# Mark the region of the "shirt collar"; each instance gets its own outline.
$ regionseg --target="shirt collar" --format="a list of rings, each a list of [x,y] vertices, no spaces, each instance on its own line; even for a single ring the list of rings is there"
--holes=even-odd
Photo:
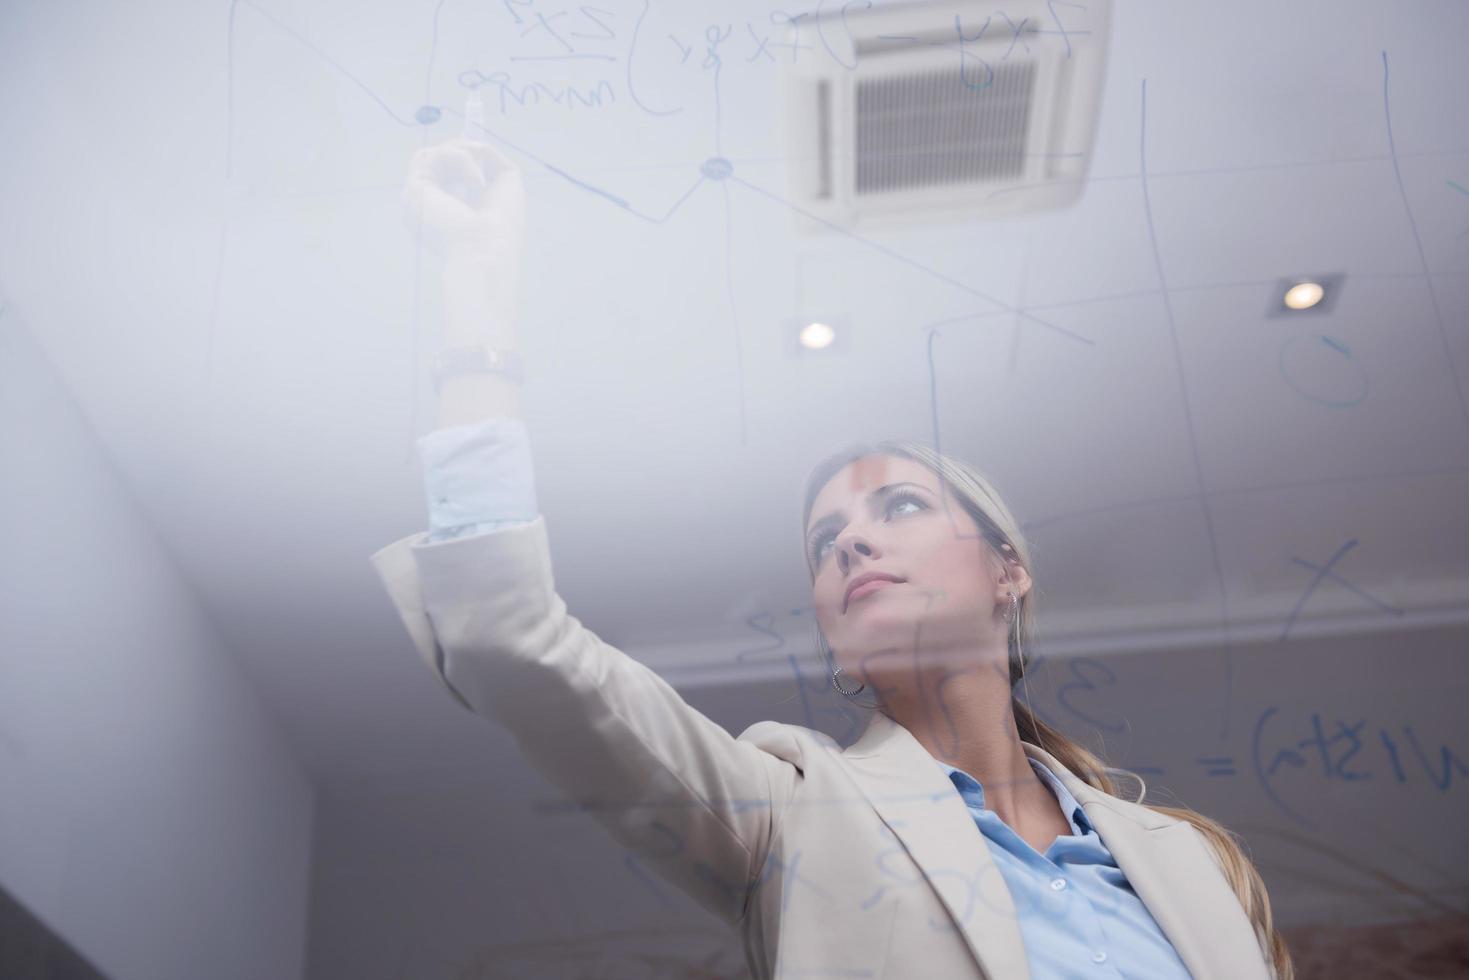
[[[1027,756],[1028,761],[1043,781],[1050,787],[1071,827],[1073,834],[1084,835],[1094,829],[1081,806],[1056,775],[1043,763]],[[935,761],[945,773],[969,806],[984,809],[984,791],[981,783],[965,771],[936,759]]]

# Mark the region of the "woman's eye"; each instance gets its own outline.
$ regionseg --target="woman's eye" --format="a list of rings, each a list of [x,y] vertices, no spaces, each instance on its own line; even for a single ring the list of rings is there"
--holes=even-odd
[[[899,505],[908,504],[913,506],[914,510],[905,512],[910,513],[926,509],[926,505],[915,496],[903,494],[895,496],[887,503],[886,512],[890,515],[896,512]],[[834,543],[835,535],[828,534],[822,536],[812,550],[812,559],[814,563],[820,563],[826,552],[828,544]]]
[[[912,510],[901,511],[908,515],[927,508],[927,504],[912,495],[906,494],[902,494],[895,498],[887,504],[887,513],[891,514],[896,512],[904,504],[911,505]]]

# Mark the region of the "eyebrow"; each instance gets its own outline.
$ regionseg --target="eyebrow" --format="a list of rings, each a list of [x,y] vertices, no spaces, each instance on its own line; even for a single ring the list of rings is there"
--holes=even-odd
[[[812,524],[806,535],[806,540],[808,547],[818,533],[840,522],[842,517],[840,512],[833,512],[824,516]],[[908,486],[924,491],[930,494],[934,492],[930,488],[908,481],[904,481],[882,486],[872,491],[868,495],[869,499],[885,496],[891,491],[899,487]]]

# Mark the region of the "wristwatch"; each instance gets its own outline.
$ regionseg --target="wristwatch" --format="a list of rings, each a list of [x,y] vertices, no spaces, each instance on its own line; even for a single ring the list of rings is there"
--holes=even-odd
[[[518,350],[499,348],[486,344],[443,348],[435,354],[432,361],[432,373],[436,392],[440,391],[445,380],[456,375],[479,373],[494,373],[503,375],[517,384],[523,384],[524,378],[523,362]]]

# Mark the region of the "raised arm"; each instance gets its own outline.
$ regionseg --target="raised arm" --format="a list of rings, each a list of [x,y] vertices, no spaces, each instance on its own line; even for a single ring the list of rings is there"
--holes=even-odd
[[[421,149],[411,159],[402,194],[414,236],[443,257],[444,324],[441,344],[444,348],[487,344],[507,352],[517,349],[515,327],[526,200],[520,171],[510,159],[483,142],[460,138]],[[440,541],[526,523],[538,515],[527,433],[519,416],[518,386],[503,374],[481,373],[447,377],[438,396],[438,428],[417,440],[430,521],[429,540]]]
[[[612,835],[711,911],[732,923],[742,916],[769,849],[774,830],[800,776],[794,765],[744,737],[737,739],[691,706],[655,672],[603,641],[568,612],[552,581],[545,517],[527,524],[435,544],[411,535],[372,555],[372,560],[424,659],[466,708],[502,723],[514,736],[528,759],[571,799],[587,809]]]
[[[370,557],[423,660],[462,706],[506,725],[534,766],[648,864],[717,915],[732,922],[743,916],[769,849],[776,824],[801,775],[784,750],[780,756],[744,736],[738,739],[690,706],[656,673],[602,640],[570,614],[554,588],[545,518],[535,518],[461,536],[409,535]],[[519,173],[506,158],[484,145],[455,140],[416,154],[404,196],[423,219],[425,240],[445,251],[446,343],[514,346],[513,314],[522,208]],[[514,382],[496,375],[475,375],[449,380],[440,398],[440,429],[419,444],[429,465],[436,448],[448,456],[480,439],[483,452],[496,450],[495,431],[523,434]],[[444,497],[453,505],[453,479],[446,479]],[[762,738],[779,744],[767,723]]]
[[[455,139],[421,149],[412,156],[402,194],[412,232],[443,258],[442,279],[445,312],[443,347],[489,344],[509,351],[516,348],[515,323],[525,219],[525,196],[521,172],[514,162],[487,143],[465,139]],[[447,380],[439,398],[439,428],[477,422],[490,417],[520,417],[517,384],[499,374],[460,375]]]

